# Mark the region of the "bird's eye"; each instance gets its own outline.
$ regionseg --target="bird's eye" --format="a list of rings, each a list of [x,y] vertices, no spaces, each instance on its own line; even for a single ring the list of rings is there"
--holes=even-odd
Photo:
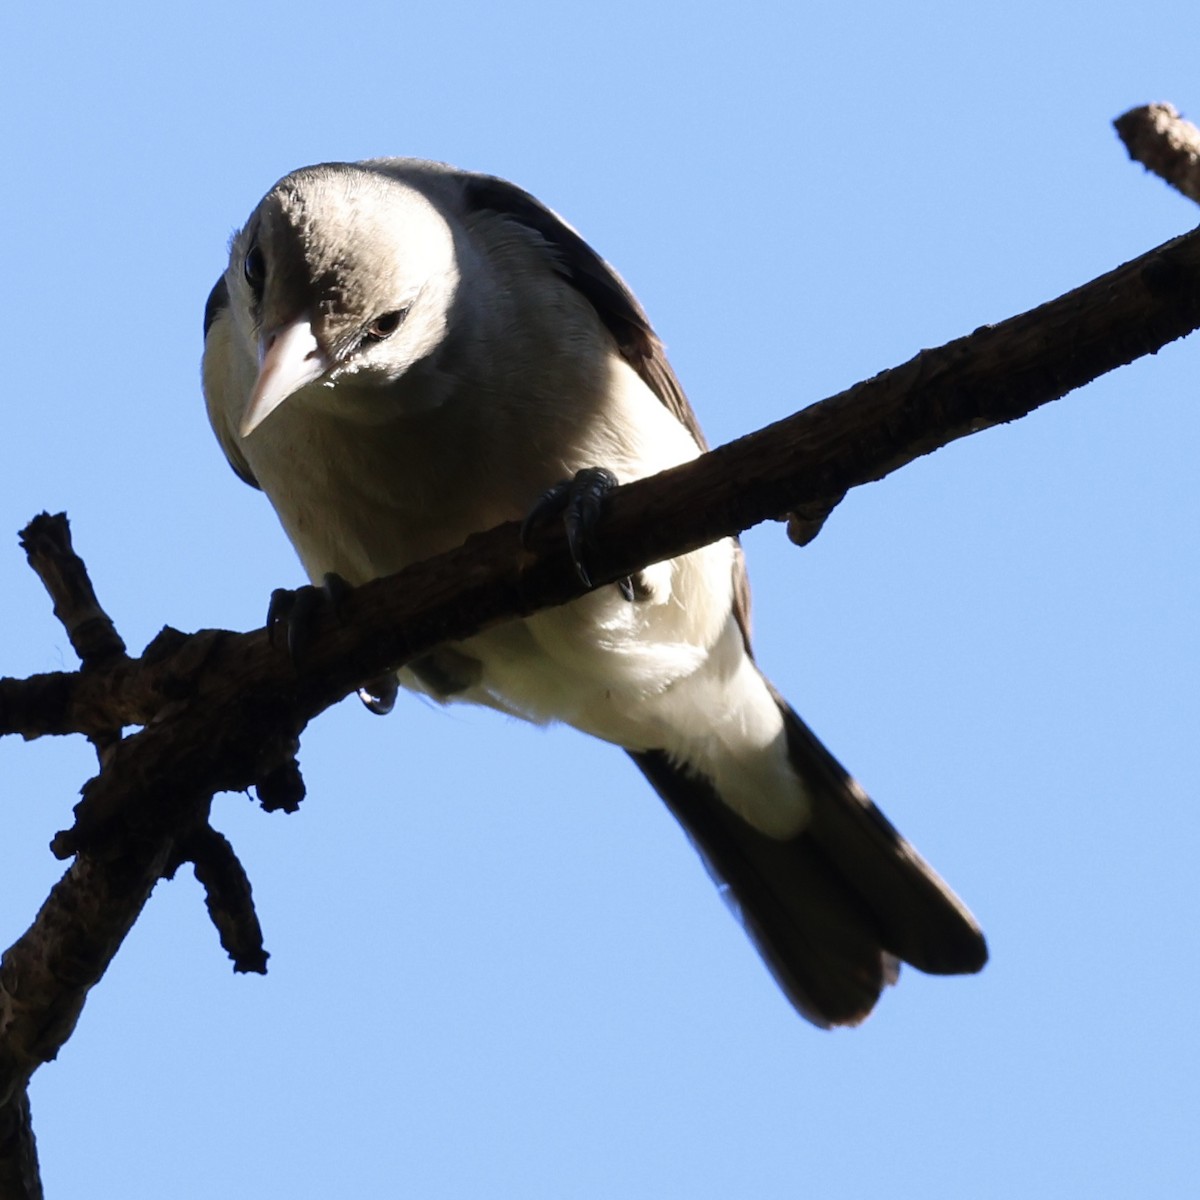
[[[377,342],[384,340],[393,334],[400,326],[407,314],[408,309],[400,309],[380,315],[371,322],[367,327],[364,335],[366,340]]]
[[[243,272],[247,282],[256,296],[261,296],[265,281],[266,271],[265,258],[261,249],[258,245],[254,243],[246,253],[243,264]]]

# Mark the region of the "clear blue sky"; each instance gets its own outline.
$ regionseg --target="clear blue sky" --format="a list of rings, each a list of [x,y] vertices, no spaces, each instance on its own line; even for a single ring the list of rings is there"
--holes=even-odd
[[[266,979],[233,976],[190,877],[161,885],[58,1060],[38,1073],[31,1092],[48,1196],[792,1199],[1181,1196],[1196,1182],[1200,714],[1196,340],[1134,365],[1015,425],[968,439],[848,498],[812,549],[797,551],[775,525],[748,536],[759,657],[780,687],[971,905],[989,933],[993,963],[970,981],[905,976],[863,1029],[823,1035],[785,1004],[662,806],[619,752],[576,736],[407,700],[384,722],[348,702],[309,729],[301,755],[310,793],[299,816],[265,816],[242,796],[221,797],[214,814],[249,866],[272,958]],[[4,19],[5,436],[0,444],[0,673],[18,675],[72,664],[72,654],[14,540],[35,511],[66,509],[105,606],[137,649],[163,625],[254,627],[273,587],[300,581],[300,569],[267,504],[229,472],[205,423],[198,384],[201,309],[233,231],[276,177],[306,162],[387,154],[430,156],[514,178],[568,217],[625,275],[651,312],[714,442],[739,435],[938,343],[1046,300],[1195,225],[1198,210],[1127,162],[1108,122],[1131,105],[1164,98],[1200,114],[1195,5],[1166,0],[1143,18],[1124,5],[884,3],[326,4],[36,5],[17,0]],[[0,745],[5,800],[0,868],[4,944],[21,933],[62,868],[46,851],[94,764],[80,742]]]

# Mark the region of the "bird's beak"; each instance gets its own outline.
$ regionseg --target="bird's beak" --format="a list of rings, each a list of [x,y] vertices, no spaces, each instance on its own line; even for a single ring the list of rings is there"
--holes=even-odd
[[[316,380],[331,367],[330,359],[317,342],[310,320],[301,318],[273,331],[265,331],[259,342],[259,372],[241,423],[240,434],[245,438],[271,413],[291,395]]]

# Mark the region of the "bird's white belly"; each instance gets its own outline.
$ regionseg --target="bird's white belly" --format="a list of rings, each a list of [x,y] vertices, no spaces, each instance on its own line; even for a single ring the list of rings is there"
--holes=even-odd
[[[733,552],[730,542],[721,542],[674,562],[657,564],[641,575],[639,599],[628,602],[615,585],[601,588],[576,601],[497,628],[455,645],[450,652],[478,664],[478,680],[456,694],[437,697],[486,704],[535,722],[563,721],[594,735],[637,749],[661,744],[661,735],[651,727],[653,700],[702,669],[729,618]],[[438,692],[406,671],[401,682],[434,695]],[[683,603],[682,596],[693,597],[690,605]]]
[[[742,632],[733,613],[734,545],[727,539],[643,572],[646,593],[630,603],[614,585],[446,647],[400,671],[401,684],[439,700],[482,704],[535,723],[561,722],[631,750],[661,750],[712,779],[723,799],[763,831],[786,837],[804,825],[808,804],[788,763],[782,717],[769,688],[745,651]],[[285,408],[247,457],[314,581],[333,570],[354,584],[389,573],[461,542],[470,532],[523,516],[541,490],[585,465],[609,464],[620,480],[638,478],[695,456],[698,449],[684,428],[626,367],[615,363],[610,398],[619,420],[572,430],[571,446],[552,462],[530,461],[527,442],[470,444],[475,427],[451,424],[417,440],[408,426],[380,427],[368,439],[351,425],[325,424],[321,456],[304,455],[309,426],[293,425]],[[306,461],[309,471],[299,487],[293,474],[296,461]]]
[[[790,837],[808,821],[808,800],[789,766],[782,715],[763,678],[745,652],[740,628],[731,613],[717,632],[714,644],[704,649],[688,643],[615,637],[610,620],[603,620],[605,643],[580,652],[588,630],[596,630],[597,609],[611,618],[617,605],[631,607],[614,587],[594,593],[575,604],[501,627],[454,646],[454,651],[480,664],[480,681],[457,694],[437,698],[482,704],[538,724],[558,721],[633,751],[660,750],[713,780],[721,797],[755,826],[775,836]],[[408,670],[400,672],[401,683],[428,694],[430,690]]]
[[[806,822],[809,805],[788,763],[782,716],[765,682],[746,652],[740,627],[729,608],[732,544],[723,542],[650,570],[651,598],[629,603],[615,586],[600,589],[571,604],[498,627],[448,649],[457,664],[477,664],[478,680],[456,693],[440,694],[411,670],[400,671],[401,684],[443,700],[482,704],[535,723],[561,722],[633,751],[662,750],[712,779],[723,798],[761,830],[788,837]],[[698,572],[711,575],[706,587],[689,587],[686,576]],[[680,604],[679,594],[704,598],[703,608]]]

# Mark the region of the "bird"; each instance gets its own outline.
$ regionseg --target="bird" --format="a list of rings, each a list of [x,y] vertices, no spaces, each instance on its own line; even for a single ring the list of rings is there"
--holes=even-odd
[[[693,460],[707,449],[699,423],[642,307],[616,271],[564,220],[528,192],[503,179],[417,158],[322,163],[291,172],[271,188],[230,242],[229,262],[205,305],[202,381],[210,424],[235,474],[267,494],[310,579],[359,585],[460,545],[470,535],[510,520],[539,520],[562,511],[586,547],[587,517],[607,488]],[[905,962],[928,974],[970,974],[982,969],[989,952],[977,921],[767,680],[751,650],[745,565],[738,539],[726,538],[550,609],[438,648],[397,670],[398,685],[443,703],[468,702],[539,724],[563,723],[624,749],[682,827],[788,1000],[801,1015],[822,1029],[860,1024]]]

